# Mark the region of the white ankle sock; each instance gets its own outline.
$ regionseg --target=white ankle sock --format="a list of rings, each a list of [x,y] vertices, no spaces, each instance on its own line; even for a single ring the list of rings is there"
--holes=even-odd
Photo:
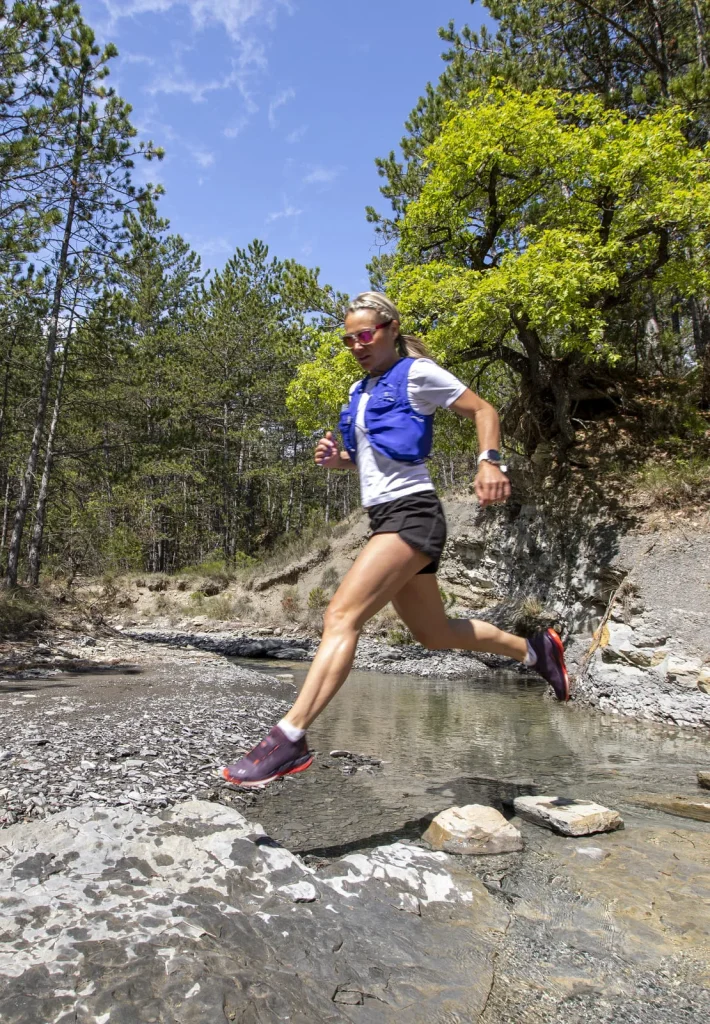
[[[527,667],[532,667],[536,664],[537,660],[537,655],[533,649],[529,640],[527,640],[527,653],[525,658],[522,664]]]
[[[295,727],[284,719],[283,719],[277,723],[282,732],[287,736],[287,738],[293,742],[300,740],[305,734],[306,730]]]

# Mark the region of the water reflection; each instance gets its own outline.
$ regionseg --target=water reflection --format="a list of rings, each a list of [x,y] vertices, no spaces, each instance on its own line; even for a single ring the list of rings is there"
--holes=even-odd
[[[343,748],[376,756],[390,762],[385,777],[373,780],[373,787],[388,786],[390,801],[396,788],[422,790],[460,776],[494,776],[501,779],[533,779],[541,788],[610,802],[618,806],[633,792],[652,791],[698,796],[696,772],[708,764],[707,737],[703,733],[671,728],[557,704],[543,697],[544,687],[536,680],[499,672],[471,680],[437,680],[355,671],[309,733],[310,745],[320,751]],[[297,686],[303,681],[307,666],[293,662],[288,667]],[[270,670],[262,661],[253,666]],[[647,814],[631,808],[631,815]]]

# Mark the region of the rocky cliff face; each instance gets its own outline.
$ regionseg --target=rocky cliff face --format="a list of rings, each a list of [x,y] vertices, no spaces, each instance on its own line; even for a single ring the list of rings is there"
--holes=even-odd
[[[566,634],[569,668],[576,678],[574,696],[606,711],[692,726],[710,726],[710,523],[706,520],[686,521],[651,533],[643,523],[587,505],[553,501],[548,493],[539,502],[484,510],[466,502],[447,502],[450,538],[440,572],[441,585],[474,613],[512,629],[554,623]]]

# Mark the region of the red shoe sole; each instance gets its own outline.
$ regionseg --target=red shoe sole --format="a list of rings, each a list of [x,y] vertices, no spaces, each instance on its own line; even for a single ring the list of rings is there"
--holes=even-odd
[[[262,788],[275,779],[289,775],[297,774],[309,768],[313,762],[313,755],[306,762],[299,766],[275,773],[267,778],[256,782],[251,782],[238,780],[230,776],[226,768],[222,769],[221,775],[229,783],[246,789],[255,788]]]
[[[569,680],[564,657],[564,648],[560,637],[554,629],[550,628],[546,631],[553,642],[557,656],[558,665],[563,674],[565,687],[565,692],[564,701],[570,700],[569,684]]]

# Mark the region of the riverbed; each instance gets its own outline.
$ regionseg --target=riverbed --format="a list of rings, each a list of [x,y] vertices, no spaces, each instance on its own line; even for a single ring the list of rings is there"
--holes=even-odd
[[[235,662],[216,654],[112,639],[97,642],[73,671],[31,667],[0,680],[0,719],[5,729],[0,758],[1,819],[34,828],[52,812],[94,813],[100,821],[112,821],[116,814],[159,815],[195,795],[205,809],[228,804],[282,845],[299,854],[316,882],[330,871],[344,872],[342,856],[360,856],[402,840],[417,848],[430,816],[451,804],[492,803],[511,816],[510,795],[525,786],[553,794],[597,800],[622,812],[626,827],[618,832],[579,839],[561,837],[515,818],[526,845],[521,853],[492,857],[448,858],[449,871],[475,890],[475,913],[451,910],[452,945],[438,977],[451,979],[454,966],[487,949],[488,972],[470,975],[479,987],[476,1015],[466,1014],[465,999],[441,1021],[499,1024],[685,1024],[710,1018],[710,824],[642,808],[635,797],[647,792],[703,797],[695,782],[697,770],[709,767],[705,733],[606,715],[551,700],[536,677],[493,672],[456,680],[355,671],[308,736],[317,755],[312,769],[254,794],[223,784],[215,769],[248,748],[288,707],[308,667],[302,662]],[[367,1003],[332,1019],[371,1022],[406,1020],[381,1004]],[[258,1020],[270,1023],[286,1018],[265,1009]],[[409,973],[419,978],[424,964],[415,958]],[[98,994],[111,978],[97,973]],[[37,1023],[22,1013],[11,1021]]]

